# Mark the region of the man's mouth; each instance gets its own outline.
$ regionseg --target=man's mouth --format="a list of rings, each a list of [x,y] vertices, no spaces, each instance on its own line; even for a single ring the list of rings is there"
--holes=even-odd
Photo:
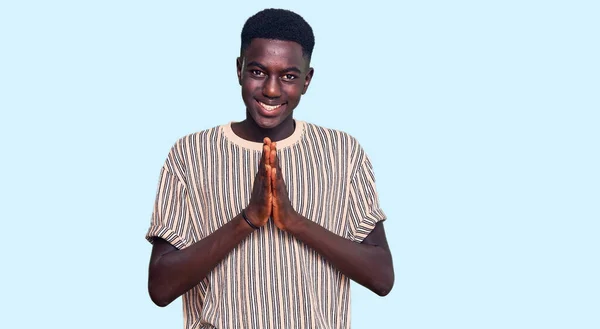
[[[259,101],[257,101],[260,106],[265,110],[268,112],[272,112],[274,111],[286,103],[275,105],[269,105]]]

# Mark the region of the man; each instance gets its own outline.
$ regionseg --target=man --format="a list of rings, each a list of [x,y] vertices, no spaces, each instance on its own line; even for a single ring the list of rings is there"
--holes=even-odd
[[[246,109],[246,119],[242,122],[226,124],[183,137],[172,148],[162,169],[151,225],[147,237],[153,244],[149,270],[149,294],[157,305],[164,306],[183,294],[185,328],[350,328],[350,278],[383,297],[392,289],[394,278],[392,261],[382,222],[386,217],[379,207],[372,168],[368,158],[356,140],[347,134],[293,119],[293,111],[308,88],[315,71],[309,66],[314,43],[313,30],[298,14],[285,10],[267,9],[249,18],[242,30],[241,54],[237,61],[237,75]]]

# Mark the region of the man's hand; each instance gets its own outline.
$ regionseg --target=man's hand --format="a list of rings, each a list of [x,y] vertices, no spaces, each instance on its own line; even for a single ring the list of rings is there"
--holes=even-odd
[[[245,211],[248,218],[255,226],[259,227],[266,224],[272,212],[272,201],[273,197],[272,190],[272,178],[271,180],[272,170],[270,156],[272,152],[270,139],[268,137],[264,139],[263,152],[257,173],[254,181],[252,194],[248,205]]]
[[[285,232],[293,222],[298,219],[297,213],[293,208],[289,199],[287,188],[283,179],[276,151],[276,147],[275,143],[272,143],[270,149],[270,155],[269,160],[272,168],[270,178],[271,178],[272,194],[272,217],[276,226]]]

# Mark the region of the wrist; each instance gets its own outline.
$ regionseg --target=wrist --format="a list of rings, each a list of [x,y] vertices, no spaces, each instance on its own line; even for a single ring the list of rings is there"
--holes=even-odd
[[[259,227],[258,225],[254,224],[254,222],[248,217],[246,209],[242,209],[241,213],[242,219],[242,220],[246,222],[246,224],[254,230],[258,229]]]
[[[255,232],[256,230],[251,227],[244,219],[241,212],[231,221],[235,221],[236,232],[243,238]]]
[[[298,232],[301,231],[307,219],[294,210],[293,210],[285,217],[287,218],[286,225],[286,231],[293,234]]]

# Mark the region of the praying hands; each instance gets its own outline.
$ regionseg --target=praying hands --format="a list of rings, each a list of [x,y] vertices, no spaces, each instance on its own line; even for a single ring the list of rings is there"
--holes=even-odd
[[[254,182],[252,194],[249,204],[244,213],[246,219],[250,225],[257,228],[266,224],[269,218],[272,218],[276,226],[280,229],[285,231],[298,217],[296,212],[293,208],[289,199],[287,188],[283,179],[278,157],[277,154],[276,142],[272,142],[267,136],[264,140],[263,151],[257,174]]]

